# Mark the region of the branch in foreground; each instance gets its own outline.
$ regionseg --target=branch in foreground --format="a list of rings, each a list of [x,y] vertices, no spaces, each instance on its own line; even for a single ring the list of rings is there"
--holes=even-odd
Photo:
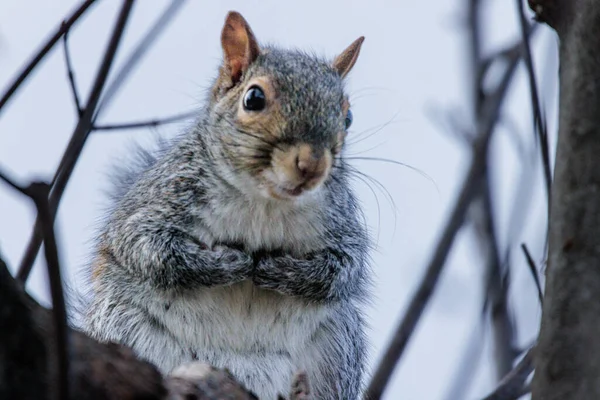
[[[87,0],[82,3],[69,18],[64,21],[55,33],[55,34],[51,36],[43,47],[35,54],[33,58],[15,79],[10,87],[6,91],[0,100],[0,112],[17,90],[39,63],[55,45],[64,33],[68,30],[79,20],[95,1],[96,0]]]
[[[54,177],[50,197],[50,209],[52,220],[54,220],[59,203],[68,181],[82,150],[93,125],[93,117],[103,89],[127,23],[133,4],[133,0],[125,0],[122,7],[97,75],[83,113],[80,118]],[[29,242],[17,276],[20,281],[25,282],[30,272],[42,242],[41,227],[41,222],[38,215],[32,236]]]
[[[68,347],[67,319],[58,253],[57,245],[53,227],[53,220],[50,213],[48,201],[48,195],[50,190],[50,186],[44,183],[36,183],[29,184],[29,186],[26,190],[28,195],[35,203],[42,226],[42,233],[50,287],[53,309],[54,335],[56,347],[58,382],[57,387],[58,399],[64,399],[68,397],[68,374],[69,370]]]
[[[121,30],[115,28],[111,42],[105,54],[102,66],[98,74],[84,113],[81,117],[70,142],[62,158],[53,180],[53,186],[50,205],[53,216],[56,214],[62,195],[75,164],[81,152],[94,123],[101,112],[111,101],[131,72],[154,42],[173,19],[185,0],[172,0],[172,2],[153,25],[133,51],[106,90],[105,94],[99,99],[107,76],[102,72],[105,66],[110,67],[119,40],[114,41],[116,33],[120,39]],[[41,243],[39,220],[36,220],[36,224],[27,246],[19,268],[18,278],[23,281],[27,279],[38,253]],[[111,53],[111,45],[115,43],[115,47]]]

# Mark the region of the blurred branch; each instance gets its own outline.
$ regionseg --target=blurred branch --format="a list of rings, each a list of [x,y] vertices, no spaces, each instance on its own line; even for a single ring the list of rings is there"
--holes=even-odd
[[[60,200],[93,125],[92,119],[119,45],[134,2],[133,0],[124,0],[123,4],[102,61],[84,110],[72,135],[69,143],[64,153],[58,169],[54,177],[50,194],[50,214],[53,222]],[[42,242],[42,226],[40,217],[38,215],[32,236],[29,242],[17,276],[20,281],[24,282],[28,277]]]
[[[487,272],[485,276],[485,291],[486,301],[490,308],[490,313],[494,343],[494,358],[497,376],[499,380],[510,371],[516,356],[514,347],[515,339],[515,327],[508,309],[508,294],[510,278],[508,265],[503,266],[498,245],[498,241],[495,230],[494,211],[492,203],[491,192],[490,174],[486,174],[485,187],[481,194],[479,207],[475,207],[475,215],[474,222],[477,232],[476,236],[484,255],[487,259]]]
[[[533,371],[533,363],[535,347],[531,347],[521,360],[500,382],[499,386],[490,394],[481,400],[515,400],[527,393],[528,389],[526,382]]]
[[[87,0],[82,3],[73,13],[70,17],[66,19],[52,36],[47,41],[41,49],[34,55],[32,59],[22,70],[22,71],[14,80],[0,100],[0,113],[14,93],[20,88],[22,84],[39,63],[55,45],[64,33],[70,29],[84,14],[95,2],[95,0]]]
[[[551,186],[552,177],[551,172],[549,146],[547,128],[547,124],[544,118],[542,118],[541,105],[539,98],[533,62],[529,40],[529,28],[525,16],[522,4],[522,0],[516,0],[516,6],[518,10],[520,24],[521,28],[522,40],[524,48],[524,59],[527,69],[528,78],[530,87],[531,103],[533,111],[534,127],[536,133],[539,141],[540,149],[545,180],[545,184],[548,203],[548,213],[550,212]]]
[[[401,357],[410,338],[434,290],[449,252],[457,233],[462,226],[468,209],[472,201],[480,191],[486,167],[489,142],[499,115],[500,109],[520,58],[520,43],[512,53],[512,58],[499,85],[494,92],[485,98],[478,121],[478,135],[475,140],[473,154],[470,166],[462,185],[455,205],[424,276],[417,290],[409,304],[409,306],[372,378],[365,395],[365,399],[375,400],[380,398],[398,361]]]
[[[478,369],[484,342],[484,335],[483,326],[488,317],[489,311],[489,302],[485,301],[480,317],[477,319],[476,324],[466,343],[466,349],[463,353],[461,359],[458,363],[457,372],[454,373],[450,388],[443,397],[447,400],[465,399],[472,383],[474,380],[474,376]]]
[[[93,118],[94,123],[105,111],[107,107],[114,98],[125,82],[154,43],[173,20],[184,4],[186,0],[172,0],[166,8],[160,15],[158,19],[153,23],[148,31],[142,36],[142,40],[136,45],[119,70],[116,75],[111,81],[101,99],[97,109]]]
[[[94,131],[108,131],[113,130],[136,129],[151,127],[156,127],[161,125],[179,122],[184,120],[191,119],[197,117],[198,113],[194,111],[190,112],[187,112],[164,118],[151,120],[117,124],[98,125],[93,128]]]
[[[63,45],[65,61],[69,83],[70,85],[74,103],[78,116],[81,116],[83,112],[81,105],[77,87],[75,80],[74,74],[74,70],[72,66],[68,42],[69,29],[66,29],[63,38]]]

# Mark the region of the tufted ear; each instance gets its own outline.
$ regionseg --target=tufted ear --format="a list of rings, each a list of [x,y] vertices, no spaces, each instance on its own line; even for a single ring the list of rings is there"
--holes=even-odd
[[[232,86],[236,84],[252,62],[259,56],[259,46],[250,27],[242,15],[234,11],[230,11],[227,15],[221,34],[221,43],[224,56],[222,73],[226,74],[230,78]]]
[[[356,40],[347,48],[339,55],[334,59],[333,63],[333,67],[343,79],[350,71],[354,65],[357,59],[363,42],[365,38],[362,36]]]

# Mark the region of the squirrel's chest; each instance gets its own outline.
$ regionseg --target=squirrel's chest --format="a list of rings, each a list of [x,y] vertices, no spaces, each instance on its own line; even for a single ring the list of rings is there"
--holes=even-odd
[[[320,249],[323,245],[324,224],[320,210],[315,207],[295,207],[267,202],[249,202],[242,198],[229,198],[221,199],[215,204],[197,209],[195,213],[199,221],[197,232],[200,240],[216,243],[240,243],[249,251],[264,250],[287,250],[298,255]]]

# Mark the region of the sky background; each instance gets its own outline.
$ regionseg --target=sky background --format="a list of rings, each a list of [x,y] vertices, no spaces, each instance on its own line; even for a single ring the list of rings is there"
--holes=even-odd
[[[219,34],[227,10],[238,10],[246,17],[259,41],[311,50],[333,58],[361,34],[367,37],[348,84],[354,117],[348,152],[357,156],[385,158],[402,162],[425,173],[430,179],[408,168],[378,161],[353,161],[353,165],[379,182],[393,199],[374,184],[355,183],[377,246],[372,258],[376,281],[372,304],[367,310],[371,348],[370,369],[378,361],[427,265],[469,162],[469,150],[456,138],[444,116],[450,115],[469,130],[469,72],[466,30],[463,25],[467,0],[397,1],[312,1],[292,2],[247,0],[212,2],[188,1],[101,118],[103,125],[170,116],[197,107],[221,60]],[[463,230],[455,243],[438,288],[386,392],[385,399],[446,399],[465,349],[481,332],[476,331],[482,302],[483,265],[469,230]],[[535,338],[540,315],[536,292],[517,245],[525,241],[539,263],[542,259],[545,207],[539,163],[520,160],[515,142],[531,153],[534,147],[526,74],[521,66],[503,112],[504,121],[493,140],[494,175],[498,230],[503,245],[513,245],[511,305],[516,317],[519,345],[527,345]],[[22,182],[35,178],[51,179],[76,121],[64,64],[64,55],[60,46],[54,50],[0,114],[0,167]],[[106,173],[112,162],[127,157],[127,144],[133,141],[151,142],[151,129],[94,133],[87,143],[64,195],[56,224],[65,278],[78,285],[77,271],[88,261],[95,228],[105,203]],[[0,2],[0,88],[5,87],[40,44],[78,2],[71,0]],[[70,34],[70,48],[81,99],[86,99],[121,2],[109,0],[99,2]],[[0,252],[13,271],[18,265],[36,214],[29,200],[0,185]],[[533,42],[538,78],[548,115],[551,135],[555,138],[556,78],[556,38],[547,27],[541,27]],[[510,44],[519,36],[515,2],[485,0],[483,45],[486,54]],[[131,49],[169,2],[163,0],[137,1],[112,72],[118,69]],[[522,210],[523,230],[509,233],[506,226],[520,178],[525,171],[532,175],[530,207]],[[488,339],[484,346],[467,399],[477,399],[493,388],[494,378]],[[27,288],[45,305],[49,299],[42,262],[38,261]],[[185,123],[158,128],[160,135],[170,136],[184,129]]]

